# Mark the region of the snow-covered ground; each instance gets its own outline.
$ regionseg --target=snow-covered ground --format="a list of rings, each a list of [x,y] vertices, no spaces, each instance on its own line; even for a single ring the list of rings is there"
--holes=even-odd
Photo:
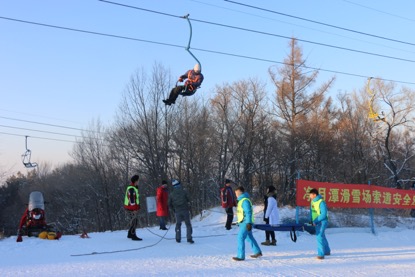
[[[229,231],[224,229],[225,215],[221,207],[203,212],[203,216],[196,216],[192,221],[195,244],[188,244],[184,238],[180,244],[174,240],[174,225],[167,231],[162,231],[157,227],[138,229],[137,233],[144,241],[133,241],[126,238],[127,232],[121,231],[89,234],[90,238],[83,239],[78,235],[64,235],[58,242],[25,237],[22,243],[16,243],[16,236],[0,240],[0,276],[127,276],[343,276],[415,276],[415,241],[414,230],[403,227],[391,228],[376,228],[377,234],[373,235],[368,228],[328,228],[327,235],[332,251],[332,255],[323,260],[316,260],[316,237],[306,232],[299,232],[297,242],[292,242],[288,232],[277,232],[278,246],[262,246],[263,257],[254,260],[248,256],[253,253],[247,244],[247,259],[238,263],[231,258],[236,255],[238,226]],[[288,208],[280,209],[281,216],[294,218],[294,210]],[[264,241],[264,232],[255,230],[254,235],[258,242]],[[256,223],[262,223],[260,207],[256,207],[258,219]],[[182,236],[186,235],[184,223],[182,229]]]

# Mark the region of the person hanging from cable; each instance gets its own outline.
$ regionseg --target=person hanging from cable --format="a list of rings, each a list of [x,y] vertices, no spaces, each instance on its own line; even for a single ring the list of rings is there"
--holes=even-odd
[[[175,104],[176,99],[179,95],[188,96],[193,95],[203,82],[204,78],[201,72],[201,68],[198,62],[193,69],[189,70],[184,74],[180,76],[177,83],[176,82],[176,87],[171,90],[170,94],[168,99],[162,101],[167,105]],[[177,85],[178,82],[182,82],[186,79],[184,85]]]

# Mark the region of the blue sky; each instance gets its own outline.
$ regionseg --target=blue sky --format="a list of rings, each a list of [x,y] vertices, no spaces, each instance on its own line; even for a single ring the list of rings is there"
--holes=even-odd
[[[0,103],[0,171],[26,171],[21,162],[20,155],[25,151],[24,136],[29,135],[29,147],[32,151],[32,162],[48,162],[54,165],[70,160],[68,153],[72,149],[74,137],[81,135],[78,129],[87,128],[92,120],[100,119],[104,124],[110,124],[113,120],[121,99],[121,94],[133,73],[141,68],[150,73],[155,62],[160,63],[171,71],[173,77],[180,75],[193,66],[195,61],[185,50],[189,37],[189,26],[185,19],[123,7],[96,0],[45,0],[41,1],[23,0],[0,0],[0,59],[0,92],[2,96]],[[141,0],[119,0],[115,2],[178,16],[189,14],[191,19],[201,20],[305,40],[415,61],[415,46],[383,40],[275,14],[220,0],[185,0],[181,1]],[[415,25],[415,2],[409,1],[316,0],[272,1],[237,0],[237,2],[358,31],[415,44],[413,33]],[[288,55],[288,39],[254,33],[192,21],[193,33],[191,48],[228,53],[281,62]],[[413,62],[385,58],[300,42],[309,66],[365,76],[374,76],[391,80],[413,82]],[[203,100],[212,95],[215,85],[256,77],[270,84],[268,67],[281,64],[192,50],[202,64],[205,80],[202,86]],[[362,89],[367,81],[364,77],[336,74],[336,82],[330,92],[333,97],[339,92],[349,92]],[[182,48],[69,31],[13,21],[3,18],[9,18],[182,46]],[[318,82],[325,82],[333,73],[321,72]],[[415,85],[409,84],[405,85],[413,89]],[[65,136],[50,133],[63,133]],[[69,127],[60,128],[51,125]],[[269,85],[270,93],[273,87]]]

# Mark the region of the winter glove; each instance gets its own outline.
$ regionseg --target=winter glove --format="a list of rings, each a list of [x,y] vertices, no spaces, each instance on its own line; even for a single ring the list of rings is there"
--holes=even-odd
[[[250,223],[249,222],[246,226],[247,231],[251,231],[252,229],[252,224]]]
[[[16,242],[22,242],[23,240],[22,241],[22,236],[20,235],[18,235]]]

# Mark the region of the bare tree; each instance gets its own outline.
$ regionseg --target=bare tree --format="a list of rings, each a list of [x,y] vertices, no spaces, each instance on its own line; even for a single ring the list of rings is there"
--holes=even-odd
[[[383,110],[383,117],[381,121],[372,122],[380,129],[380,133],[377,138],[380,153],[385,167],[390,174],[388,179],[391,180],[391,185],[402,189],[402,185],[399,177],[402,171],[406,166],[407,162],[413,157],[413,142],[406,146],[401,143],[410,141],[408,131],[413,130],[414,124],[413,117],[413,113],[415,109],[415,91],[403,87],[400,91],[396,91],[396,85],[391,82],[387,83],[378,79],[375,82],[375,89],[376,99]]]
[[[110,156],[109,145],[106,140],[106,131],[100,122],[101,121],[91,122],[91,125],[88,131],[83,132],[82,136],[82,140],[77,142],[74,147],[72,155],[76,163],[86,168],[90,172],[84,180],[84,186],[88,187],[91,194],[92,194],[91,201],[94,202],[93,208],[96,209],[96,217],[100,230],[113,230],[113,219],[112,212],[117,205],[113,201],[116,196],[121,194],[117,190],[117,186],[114,186],[114,182],[117,183],[120,178],[117,172],[113,171],[113,164]]]
[[[213,167],[215,156],[214,154],[217,146],[212,137],[215,131],[212,126],[212,122],[208,107],[193,99],[187,99],[179,104],[180,116],[176,120],[176,130],[172,135],[172,144],[176,148],[170,148],[171,152],[171,157],[170,162],[173,166],[174,176],[180,179],[187,188],[192,197],[193,201],[192,208],[194,212],[199,212],[205,208],[217,204],[212,199],[212,191],[217,190]]]
[[[244,184],[248,190],[256,189],[258,192],[260,185],[257,180],[254,180],[254,176],[259,172],[259,162],[262,158],[254,155],[259,147],[260,131],[268,125],[265,98],[265,85],[254,78],[249,80],[236,82],[231,88],[232,88],[235,105],[235,112],[239,119],[234,134],[235,143],[238,151],[233,154],[237,157],[232,165],[232,175],[237,176],[240,182]]]
[[[307,121],[307,117],[312,110],[316,110],[323,102],[324,96],[334,81],[334,77],[313,90],[313,86],[317,79],[318,75],[318,70],[307,72],[306,60],[303,58],[302,49],[297,45],[297,41],[294,37],[290,42],[290,53],[284,61],[284,65],[276,71],[271,67],[269,71],[270,76],[276,88],[276,101],[275,105],[277,118],[282,121],[280,128],[281,134],[284,135],[287,144],[286,165],[287,167],[285,185],[284,183],[283,193],[288,195],[290,191],[294,193],[294,181],[299,167],[298,163],[302,158],[302,148],[306,142],[300,136],[303,131],[301,128]],[[293,193],[291,197],[293,200]]]
[[[237,150],[234,141],[235,128],[236,128],[239,120],[238,116],[234,111],[232,107],[234,103],[232,96],[232,90],[229,84],[226,83],[221,86],[216,86],[216,95],[211,101],[213,119],[213,125],[215,132],[212,136],[217,146],[216,153],[216,159],[217,181],[222,182],[229,173],[230,175],[229,168],[234,158],[234,154]]]
[[[335,141],[337,151],[336,160],[331,166],[335,172],[332,180],[347,183],[367,183],[372,176],[376,176],[376,160],[373,155],[375,147],[372,137],[373,129],[373,125],[369,122],[367,114],[367,95],[360,93],[360,95],[354,93],[349,94],[343,94],[339,95],[340,108],[338,112],[338,116],[333,125],[333,140]]]
[[[123,149],[123,159],[129,159],[129,167],[146,174],[151,182],[156,184],[160,182],[160,178],[166,178],[169,174],[168,155],[172,124],[176,116],[175,112],[166,109],[164,105],[161,101],[168,92],[170,78],[167,70],[160,65],[156,64],[153,68],[153,73],[149,79],[143,71],[138,71],[131,79],[123,94],[123,99],[118,113],[116,126],[112,136],[112,144],[118,149]]]

